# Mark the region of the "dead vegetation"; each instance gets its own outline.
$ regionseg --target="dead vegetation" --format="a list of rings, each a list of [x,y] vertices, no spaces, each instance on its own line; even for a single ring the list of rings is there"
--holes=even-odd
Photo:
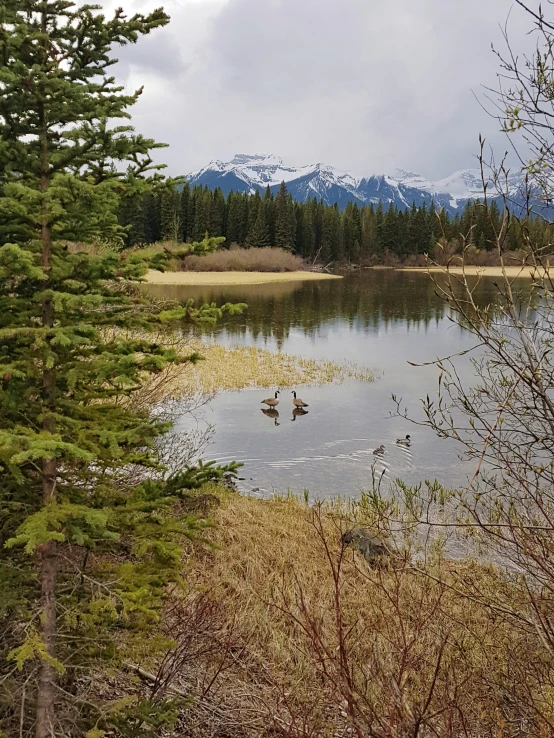
[[[291,738],[346,736],[388,738],[548,736],[554,728],[551,676],[538,633],[518,620],[472,596],[471,591],[502,591],[523,609],[524,593],[517,581],[498,568],[471,561],[454,562],[441,555],[440,545],[428,550],[425,562],[415,563],[407,541],[398,545],[395,557],[372,568],[358,551],[344,544],[341,538],[354,521],[335,505],[310,507],[294,499],[255,500],[212,488],[202,492],[218,495],[223,503],[213,511],[212,549],[198,548],[185,576],[189,595],[178,597],[166,621],[176,645],[157,671],[141,675],[147,688],[194,697],[182,711],[174,735],[202,738],[284,736]]]
[[[208,271],[223,272],[229,271],[262,272],[290,272],[302,270],[306,267],[302,258],[280,248],[242,248],[234,245],[229,248],[221,248],[216,251],[199,256],[193,254],[174,259],[171,266],[176,271],[189,271],[204,272]],[[170,241],[165,241],[149,245],[148,251],[182,252],[186,244]]]

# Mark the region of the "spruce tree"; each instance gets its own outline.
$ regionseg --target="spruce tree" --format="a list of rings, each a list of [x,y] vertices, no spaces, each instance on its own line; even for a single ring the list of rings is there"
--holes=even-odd
[[[271,245],[270,234],[270,226],[268,220],[268,209],[270,205],[270,201],[267,197],[258,200],[254,195],[254,203],[256,203],[256,218],[248,234],[248,245],[251,247],[267,247]]]
[[[228,198],[227,203],[227,209],[228,213],[227,218],[227,227],[225,235],[228,244],[238,244],[242,245],[241,241],[242,237],[242,222],[243,206],[242,197],[239,193],[230,192]]]
[[[161,241],[178,241],[180,229],[180,198],[175,185],[171,182],[167,182],[161,191],[160,200],[160,219]]]
[[[275,199],[275,238],[273,243],[277,247],[290,251],[294,248],[296,225],[292,200],[287,192],[286,183],[282,182],[278,193]]]
[[[210,235],[217,237],[225,236],[224,226],[225,224],[225,209],[226,205],[224,196],[220,188],[216,188],[213,192],[211,201],[209,231]]]
[[[190,197],[190,187],[188,182],[183,182],[182,188],[179,199],[179,235],[178,233],[179,241],[184,242],[187,240],[188,234],[189,203]]]
[[[118,251],[125,235],[117,221],[119,195],[130,181],[152,171],[151,149],[156,145],[122,124],[141,93],[126,94],[109,74],[112,46],[130,43],[169,21],[163,10],[127,18],[121,9],[108,19],[94,6],[78,6],[67,0],[5,0],[0,9],[0,291],[0,449],[0,575],[2,634],[0,658],[4,659],[0,721],[7,734],[53,738],[110,732],[110,714],[91,689],[84,700],[77,693],[105,662],[114,666],[163,646],[158,620],[168,583],[179,581],[182,537],[193,535],[199,524],[192,518],[172,515],[173,507],[195,474],[187,472],[165,481],[155,443],[168,426],[133,407],[132,397],[146,373],[161,371],[168,362],[194,361],[197,356],[180,357],[153,336],[175,319],[213,319],[219,312],[211,306],[196,312],[190,303],[167,310],[155,309],[125,281],[139,279],[148,265],[163,267],[164,255]],[[125,709],[138,715],[132,735],[141,736],[150,722],[140,703]],[[100,245],[76,248],[71,242],[93,243],[101,238]],[[156,467],[157,482],[140,472]],[[194,248],[205,250],[217,245],[207,242]]]
[[[143,216],[144,242],[147,244],[155,243],[161,239],[161,199],[159,193],[151,187],[144,195],[142,199]]]
[[[204,238],[205,234],[209,232],[211,214],[212,194],[206,186],[196,192],[194,211],[193,238],[196,241],[200,241]]]

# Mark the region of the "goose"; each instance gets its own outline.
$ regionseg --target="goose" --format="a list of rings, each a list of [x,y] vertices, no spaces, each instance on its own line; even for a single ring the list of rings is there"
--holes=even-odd
[[[410,435],[406,435],[406,437],[404,438],[400,438],[396,440],[396,444],[408,447],[411,445],[411,439]]]
[[[308,414],[308,411],[303,409],[304,408],[298,407],[300,408],[294,408],[292,412],[293,416],[291,420],[293,422],[295,421],[297,416],[303,416]]]
[[[383,455],[385,452],[385,446],[382,444],[381,446],[373,450],[373,454],[376,455]]]
[[[309,405],[305,403],[304,402],[304,401],[297,397],[296,391],[291,392],[294,396],[293,403],[296,408],[300,408],[308,407]]]
[[[262,404],[266,404],[271,408],[275,408],[279,403],[278,395],[281,391],[276,391],[274,397],[275,398],[269,398],[262,401]]]

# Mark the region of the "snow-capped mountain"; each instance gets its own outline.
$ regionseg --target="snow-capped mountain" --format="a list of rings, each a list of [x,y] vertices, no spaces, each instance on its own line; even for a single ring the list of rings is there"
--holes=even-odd
[[[441,180],[433,182],[416,173],[397,169],[391,174],[375,174],[368,177],[358,178],[322,163],[298,167],[287,166],[279,156],[265,154],[237,154],[230,162],[212,161],[206,167],[191,173],[186,177],[190,184],[221,188],[225,195],[232,191],[253,193],[257,190],[263,192],[268,186],[275,193],[283,180],[294,199],[301,201],[314,197],[330,205],[336,203],[341,209],[349,202],[356,202],[360,205],[382,202],[385,207],[392,203],[401,208],[434,203],[436,207],[443,207],[452,214],[458,211],[470,199],[479,199],[483,194],[481,172],[477,169],[460,170]],[[516,172],[510,179],[510,192],[515,198],[524,178]]]

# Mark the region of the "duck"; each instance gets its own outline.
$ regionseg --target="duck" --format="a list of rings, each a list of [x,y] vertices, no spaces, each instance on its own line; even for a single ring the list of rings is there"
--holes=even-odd
[[[299,398],[297,398],[297,394],[295,390],[291,393],[294,395],[293,402],[294,406],[301,409],[307,407],[309,407],[309,405]]]
[[[295,421],[297,416],[303,416],[308,414],[308,411],[303,409],[302,407],[297,407],[299,408],[294,408],[292,412],[293,416],[291,420],[293,422]]]
[[[263,400],[261,404],[266,404],[271,408],[275,408],[279,403],[278,394],[280,394],[280,391],[276,391],[274,397],[275,398],[270,398]]]
[[[382,443],[381,446],[373,450],[373,454],[376,455],[383,455],[385,452],[385,447]]]
[[[411,439],[410,435],[406,435],[406,437],[404,438],[400,438],[396,440],[396,444],[403,446],[409,447],[411,444]]]

